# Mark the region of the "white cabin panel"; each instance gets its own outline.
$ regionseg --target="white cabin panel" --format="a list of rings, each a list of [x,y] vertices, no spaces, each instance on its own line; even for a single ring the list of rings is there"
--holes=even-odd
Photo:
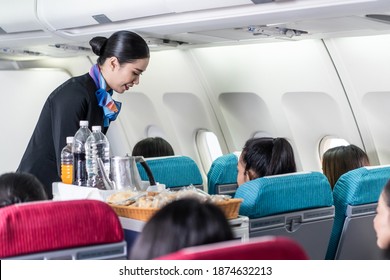
[[[385,92],[368,92],[363,96],[362,101],[362,107],[363,111],[367,118],[367,123],[372,136],[376,151],[379,159],[379,163],[385,165],[390,164],[390,148],[389,144],[390,138],[390,131],[389,127],[390,113],[389,107],[390,103],[390,89]]]
[[[390,141],[390,132],[388,128],[389,113],[390,75],[390,35],[381,35],[379,36],[373,36],[341,38],[326,40],[326,44],[337,68],[345,89],[361,133],[365,145],[366,151],[369,155],[371,164],[390,164],[390,148],[388,144]]]
[[[314,159],[321,170],[320,156],[318,152],[320,141],[325,135],[336,135],[346,139],[351,139],[358,138],[356,129],[348,129],[348,126],[353,120],[347,118],[345,113],[348,112],[347,116],[351,114],[340,106],[334,97],[328,94],[321,92],[286,92],[282,98],[282,103],[283,109],[286,115],[286,120],[291,128],[293,139],[298,148],[299,158],[305,161],[312,160],[311,165],[315,164]],[[303,146],[307,143],[311,143],[310,146]],[[361,146],[360,140],[357,145]]]
[[[241,150],[246,140],[250,138],[260,129],[270,135],[277,135],[277,131],[273,119],[272,115],[265,101],[257,94],[249,92],[225,92],[219,95],[219,99],[218,101],[221,107],[221,111],[225,121],[232,130],[234,130],[234,138],[232,139],[237,150]]]
[[[214,132],[217,136],[223,151],[228,152],[218,121],[211,106],[203,84],[200,79],[201,73],[197,72],[190,50],[168,50],[166,51],[152,52],[149,65],[147,69],[140,78],[140,83],[133,88],[123,94],[114,96],[117,100],[122,102],[122,111],[119,118],[132,149],[136,142],[147,136],[147,132],[150,126],[156,126],[166,135],[166,139],[174,149],[175,153],[192,157],[201,169],[202,164],[197,149],[195,138],[197,131],[201,129]]]
[[[135,88],[123,94],[115,96],[113,98],[122,101],[122,108],[120,113],[116,122],[119,122],[125,135],[129,143],[127,152],[131,154],[132,148],[135,144],[135,143],[144,138],[147,137],[147,130],[150,125],[154,125],[163,129],[163,125],[158,110],[149,96],[145,93],[141,92],[137,92]]]
[[[9,1],[0,0],[1,7],[0,12],[0,31],[0,35],[4,34],[4,33],[8,34],[17,33],[36,31],[43,31],[41,25],[38,20],[36,16],[35,9],[35,1],[31,0],[27,0]]]
[[[230,151],[241,150],[244,143],[243,137],[248,138],[258,131],[265,131],[275,137],[285,137],[291,141],[295,151],[298,168],[305,170],[321,170],[318,154],[318,146],[320,139],[327,135],[335,135],[361,146],[361,139],[348,102],[338,76],[321,40],[307,40],[296,42],[287,42],[193,49],[193,53],[208,89],[218,118]],[[259,96],[262,102],[253,106],[253,98],[237,98],[236,110],[232,116],[226,118],[226,103],[223,96],[228,92],[250,92]],[[289,97],[282,98],[287,94],[291,97],[291,93],[303,93],[297,101],[291,102]],[[245,119],[246,123],[230,121],[238,115],[242,115],[241,119]],[[330,117],[335,112],[342,112],[342,120]],[[322,107],[324,99],[330,109],[329,113]],[[273,116],[261,122],[257,120],[267,115]],[[316,128],[327,122],[327,127],[320,129]],[[248,124],[249,115],[252,114],[252,124]],[[302,122],[306,123],[306,131],[302,130]],[[290,120],[293,111],[296,118]],[[332,103],[339,105],[334,110]],[[270,131],[272,126],[276,127]],[[307,97],[311,97],[307,102]]]
[[[30,69],[32,70],[9,71],[0,71],[1,83],[4,90],[1,94],[3,102],[7,106],[2,106],[4,119],[3,124],[3,131],[0,143],[0,153],[1,157],[0,166],[0,174],[6,172],[15,171],[18,166],[29,141],[38,119],[42,108],[48,96],[53,90],[70,77],[67,72],[56,69]]]

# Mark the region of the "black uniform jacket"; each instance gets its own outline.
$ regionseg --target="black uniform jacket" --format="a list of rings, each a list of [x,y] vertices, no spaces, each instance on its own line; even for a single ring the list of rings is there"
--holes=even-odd
[[[95,93],[97,88],[93,80],[88,73],[81,76],[71,78],[65,82],[52,92],[46,101],[42,110],[38,121],[17,171],[32,173],[44,184],[48,196],[52,199],[52,183],[60,181],[60,157],[61,151],[66,144],[66,136],[73,136],[79,128],[79,124],[80,120],[88,120],[90,128],[95,125],[100,125],[105,134],[107,130],[103,125],[103,110],[98,104]]]

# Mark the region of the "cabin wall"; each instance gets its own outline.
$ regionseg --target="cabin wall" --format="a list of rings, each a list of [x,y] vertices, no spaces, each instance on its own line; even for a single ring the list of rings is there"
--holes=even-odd
[[[82,73],[80,68],[83,68],[83,72],[90,67],[90,59],[83,57],[59,59],[47,59],[24,61],[0,61],[0,79],[2,86],[2,90],[0,95],[2,99],[2,104],[8,104],[2,107],[3,119],[3,132],[0,141],[0,153],[1,157],[0,166],[0,174],[6,172],[15,171],[18,166],[39,117],[41,110],[48,95],[59,85],[71,77]]]
[[[215,132],[224,153],[240,150],[247,139],[259,132],[277,137],[286,137],[293,145],[299,170],[321,170],[318,148],[320,140],[327,135],[339,137],[366,149],[373,164],[390,164],[390,151],[386,144],[390,139],[390,134],[386,121],[390,116],[387,106],[390,100],[389,63],[390,36],[376,36],[375,37],[343,38],[323,40],[285,41],[269,43],[168,50],[152,52],[149,68],[141,77],[140,84],[121,95],[115,94],[114,98],[122,102],[123,108],[119,118],[113,123],[108,132],[113,154],[120,155],[130,152],[137,141],[151,135],[163,135],[172,145],[176,153],[191,156],[202,167],[195,139],[199,129]],[[67,78],[87,72],[96,59],[81,56],[72,58],[48,58],[26,61],[0,61],[0,78],[3,88],[1,96],[8,103],[4,110],[6,137],[0,138],[0,152],[1,156],[0,173],[15,170],[27,144],[44,102],[52,90]],[[205,177],[208,170],[202,170]]]
[[[238,47],[234,46],[198,49],[192,51],[197,62],[198,68],[202,72],[209,89],[214,107],[230,150],[240,150],[246,140],[258,131],[263,131],[275,137],[285,137],[292,142],[295,152],[299,170],[320,170],[320,164],[318,154],[318,143],[325,135],[335,135],[345,138],[352,143],[362,146],[359,134],[338,76],[321,40],[306,40],[308,41],[255,44]]]
[[[332,56],[345,89],[361,133],[366,150],[373,164],[390,164],[390,131],[389,127],[390,113],[389,107],[390,103],[390,36],[388,35],[377,36],[330,39],[326,41],[329,51]]]

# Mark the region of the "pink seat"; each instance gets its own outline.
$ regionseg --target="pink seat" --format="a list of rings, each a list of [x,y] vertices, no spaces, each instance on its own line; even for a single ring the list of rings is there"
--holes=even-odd
[[[74,200],[72,201],[46,201],[17,204],[0,208],[0,258],[7,258],[15,256],[28,255],[54,251],[92,246],[96,249],[97,245],[108,244],[119,244],[124,247],[122,255],[126,255],[126,245],[124,241],[124,233],[119,220],[117,216],[110,206],[103,202],[95,200]],[[95,257],[99,258],[96,252]]]
[[[308,258],[306,253],[300,245],[291,239],[284,237],[274,237],[268,236],[266,237],[254,238],[244,243],[237,240],[186,248],[170,254],[157,258],[161,260],[307,260]]]

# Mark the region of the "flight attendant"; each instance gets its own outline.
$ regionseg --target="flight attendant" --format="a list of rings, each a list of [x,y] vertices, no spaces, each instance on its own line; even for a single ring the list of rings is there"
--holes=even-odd
[[[133,86],[138,84],[140,76],[147,68],[150,56],[149,49],[144,39],[137,34],[129,31],[118,31],[108,38],[102,37],[94,37],[89,43],[94,53],[98,56],[97,64],[93,65],[89,72],[81,76],[70,78],[51,93],[45,103],[36,126],[17,171],[32,173],[43,183],[48,197],[52,199],[52,183],[60,181],[60,152],[65,145],[67,136],[73,136],[79,128],[79,120],[88,120],[90,126],[101,125],[103,133],[107,132],[110,122],[115,120],[121,109],[121,103],[112,99],[113,91],[121,94]]]

